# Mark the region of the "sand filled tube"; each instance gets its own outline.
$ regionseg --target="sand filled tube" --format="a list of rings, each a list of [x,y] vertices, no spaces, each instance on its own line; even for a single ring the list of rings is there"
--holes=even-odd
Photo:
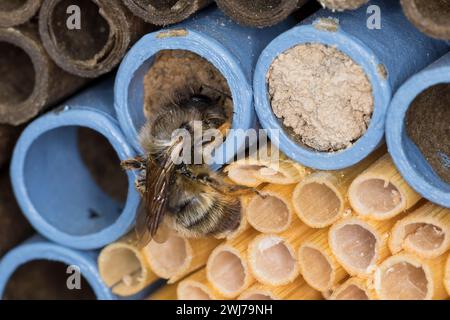
[[[359,162],[375,150],[383,140],[385,115],[393,93],[406,78],[444,53],[447,49],[446,44],[426,37],[413,27],[403,15],[400,6],[396,2],[381,0],[372,3],[380,7],[385,24],[380,30],[368,33],[366,27],[367,19],[366,6],[355,11],[334,13],[323,9],[300,25],[280,35],[266,47],[258,62],[254,76],[255,106],[261,125],[266,129],[272,129],[269,133],[279,130],[280,136],[278,146],[287,156],[309,167],[325,170],[335,170],[345,168]],[[398,47],[405,51],[400,54]],[[379,50],[382,42],[384,50]],[[410,42],[411,37],[417,40]]]
[[[291,26],[291,22],[286,22],[276,27],[266,29],[263,35],[255,29],[241,27],[233,23],[216,8],[211,8],[201,12],[193,19],[162,31],[149,34],[144,37],[132,48],[123,61],[116,78],[115,101],[116,109],[121,126],[131,144],[138,150],[142,150],[138,138],[138,133],[146,120],[144,113],[145,90],[143,84],[145,76],[150,70],[158,53],[163,50],[182,50],[189,51],[199,56],[214,66],[226,81],[232,97],[233,111],[236,116],[232,119],[232,129],[241,129],[246,130],[254,127],[256,118],[252,105],[252,98],[251,81],[257,57],[264,46],[278,34]],[[243,147],[246,139],[241,135],[228,136],[225,145],[216,152],[215,162],[219,165],[231,160],[235,153]],[[159,94],[170,95],[170,91]],[[188,82],[183,85],[187,87],[192,83]]]
[[[384,220],[389,219],[411,208],[421,200],[421,196],[414,191],[404,180],[395,167],[390,156],[386,154],[378,160],[366,170],[357,177],[351,184],[348,193],[348,198],[352,207],[359,215],[378,220]]]
[[[446,252],[450,247],[450,209],[442,208],[431,203],[427,203],[412,212],[404,218],[398,221],[393,228],[391,234],[389,241],[389,248],[394,255],[402,250],[418,255],[420,257],[429,259],[436,258]]]
[[[0,261],[0,294],[1,298],[20,299],[88,299],[110,300],[117,299],[102,281],[96,267],[97,253],[92,251],[78,251],[66,248],[49,242],[40,237],[36,236],[11,251]],[[77,270],[81,273],[82,278],[80,282],[70,282],[71,285],[81,286],[81,290],[68,290],[69,279],[67,278]],[[37,285],[42,286],[41,290],[35,290]],[[75,265],[78,269],[68,268]]]
[[[303,6],[308,0],[256,0],[252,1],[240,0],[216,0],[217,5],[229,16],[240,24],[258,27],[265,27],[274,25],[284,20],[292,13]]]
[[[152,30],[151,26],[145,25],[143,21],[131,14],[119,0],[108,1],[102,0],[44,0],[40,11],[39,22],[39,30],[44,46],[51,57],[60,67],[68,72],[84,77],[93,78],[111,71],[121,60],[130,46],[142,35]],[[77,16],[80,22],[76,22]]]
[[[447,54],[408,80],[397,92],[394,97],[387,116],[386,137],[389,151],[396,166],[407,183],[422,196],[435,203],[445,207],[450,207],[450,141],[443,137],[448,137],[448,123],[450,119],[450,112],[448,106],[450,102],[450,54]]]
[[[349,279],[335,289],[329,299],[332,300],[376,300],[377,298],[376,294],[373,288],[369,288],[367,279],[363,279],[354,277]]]
[[[37,12],[41,6],[42,0],[0,0],[0,27],[9,27],[19,25],[24,23],[31,19]]]
[[[14,151],[11,168],[13,189],[22,210],[32,225],[41,233],[55,242],[82,249],[99,248],[122,237],[134,223],[139,197],[134,187],[135,174],[131,172],[125,173],[120,166],[120,161],[134,156],[134,152],[125,140],[115,119],[110,98],[112,94],[112,82],[108,80],[77,96],[55,111],[47,114],[32,123],[25,129],[18,142]]]
[[[443,281],[444,273],[445,257],[442,256],[436,259],[429,260],[421,259],[411,255],[402,253],[386,259],[376,270],[374,279],[375,289],[379,298],[383,300],[440,300],[448,297],[447,293],[445,290]]]
[[[450,1],[446,0],[432,0],[434,1],[426,0],[410,0],[412,1],[402,0],[401,3],[405,14],[416,27],[430,36],[441,39],[450,40]]]
[[[180,22],[186,19],[197,11],[205,7],[213,1],[211,0],[197,0],[193,1],[183,0],[128,0],[123,0],[124,4],[136,15],[145,21],[157,25],[166,25]]]

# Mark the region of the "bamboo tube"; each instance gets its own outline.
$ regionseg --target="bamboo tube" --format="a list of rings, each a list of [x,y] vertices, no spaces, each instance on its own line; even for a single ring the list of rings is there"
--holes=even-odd
[[[251,285],[255,281],[248,267],[247,254],[247,248],[249,243],[258,233],[254,229],[250,228],[235,238],[230,240],[214,249],[207,262],[206,269],[207,277],[213,288],[222,295],[227,298],[235,298]]]
[[[367,168],[380,157],[384,154],[385,148],[383,147],[374,152],[364,160],[352,167],[336,171],[324,171],[313,173],[302,180],[294,190],[292,199],[295,211],[300,219],[306,224],[314,228],[322,228],[327,227],[343,217],[349,206],[347,199],[348,188],[357,175]]]
[[[450,209],[441,207],[428,202],[411,213],[401,220],[397,221],[391,232],[391,236],[389,240],[389,247],[392,253],[396,254],[403,250],[413,253],[422,258],[428,259],[435,258],[443,254],[450,249]]]
[[[98,266],[100,275],[105,284],[112,289],[113,293],[120,296],[130,296],[137,293],[159,278],[152,272],[144,256],[141,251],[137,246],[137,242],[134,233],[130,233],[118,241],[107,246],[102,250],[98,258]]]
[[[11,185],[8,170],[2,169],[0,172],[0,258],[11,249],[32,235],[33,231],[32,228],[23,215],[15,199]]]
[[[196,12],[210,4],[213,0],[174,0],[170,1],[152,0],[123,0],[124,4],[137,16],[149,23],[157,25],[167,25],[183,21]]]
[[[367,279],[363,279],[354,277],[350,278],[334,290],[332,294],[329,299],[332,300],[376,300],[377,298],[376,294],[373,288],[368,285]]]
[[[88,0],[78,1],[74,3],[80,8],[81,26],[72,28],[65,27],[68,22],[67,9],[73,4],[73,0],[44,0],[40,11],[39,22],[39,30],[44,46],[57,65],[68,72],[82,77],[93,78],[111,71],[121,60],[130,46],[144,34],[155,29],[151,25],[147,25],[127,10],[120,0]]]
[[[389,153],[378,159],[378,160],[354,180],[350,186],[348,196],[351,206],[358,214],[372,219],[381,220],[389,219],[413,207],[422,197],[412,189],[401,176],[393,163]]]
[[[19,27],[9,28],[0,28],[0,75],[0,123],[15,125],[22,124],[35,116],[46,107],[54,104],[78,90],[86,81],[82,79],[68,74],[56,66],[45,51],[39,37],[37,24],[33,21]]]
[[[298,277],[295,281],[283,286],[268,286],[260,284],[256,284],[246,290],[239,296],[238,300],[322,300],[322,296],[320,292],[317,291],[312,288],[304,281],[302,277]]]
[[[177,300],[177,290],[178,284],[173,284],[169,285],[165,285],[157,290],[148,297],[147,300]]]
[[[199,269],[205,265],[211,252],[219,245],[221,241],[217,239],[211,238],[187,239],[174,233],[169,236],[166,242],[162,243],[151,241],[143,250],[143,254],[148,264],[155,274],[162,278],[167,279],[169,284],[172,284],[185,276]]]
[[[368,2],[370,0],[319,0],[323,7],[333,10],[339,10],[337,11],[348,10],[352,10],[357,9]]]
[[[298,260],[300,268],[300,272],[307,283],[313,288],[319,291],[324,292],[332,290],[343,280],[347,277],[347,273],[338,262],[334,256],[328,244],[328,229],[322,229],[317,231],[304,240],[300,246],[298,252]]]
[[[246,208],[246,216],[249,224],[258,231],[265,233],[279,233],[285,231],[291,224],[294,219],[298,219],[295,215],[291,199],[293,190],[296,185],[269,185],[253,196],[250,200]]]
[[[450,296],[450,254],[449,254],[447,259],[446,266],[445,276],[444,280],[444,284],[446,288],[448,296],[449,294]]]
[[[447,298],[448,296],[443,283],[445,263],[446,257],[443,255],[437,258],[428,260],[419,258],[413,255],[406,253],[402,253],[390,257],[377,267],[374,278],[374,283],[376,292],[379,298],[383,300],[438,300]]]
[[[421,31],[433,37],[446,40],[450,40],[450,9],[449,11],[450,4],[448,0],[437,1],[423,0],[400,0],[405,14],[412,23]]]
[[[301,8],[308,0],[255,0],[251,1],[245,0],[216,0],[217,5],[229,16],[234,20],[241,24],[250,26],[263,27],[274,25],[284,20],[292,13],[299,8]]]
[[[206,270],[203,268],[180,282],[177,288],[177,294],[178,300],[222,300],[225,298],[208,282],[206,274]]]
[[[262,234],[256,237],[248,246],[248,262],[252,273],[257,280],[262,284],[276,286],[285,285],[295,280],[299,274],[300,270],[297,261],[297,250],[304,239],[315,231],[298,220],[294,220],[289,229],[279,234]]]
[[[28,21],[36,14],[39,9],[41,5],[42,0],[24,0],[18,1],[4,0],[0,2],[0,27],[11,27],[19,25],[24,23]]]
[[[15,127],[7,125],[0,125],[0,169],[2,169],[7,163],[10,159],[14,145],[21,131],[21,127]]]
[[[329,244],[332,251],[337,260],[350,275],[365,278],[369,276],[374,272],[376,265],[390,255],[388,244],[389,232],[394,224],[394,220],[381,221],[367,220],[352,217],[342,219],[331,227],[329,233]]]

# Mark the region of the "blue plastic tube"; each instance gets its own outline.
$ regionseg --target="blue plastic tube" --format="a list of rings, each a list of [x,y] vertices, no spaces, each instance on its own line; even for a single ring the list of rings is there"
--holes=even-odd
[[[79,268],[81,274],[90,286],[98,300],[112,300],[117,298],[111,292],[109,288],[104,285],[97,270],[97,260],[98,252],[94,251],[79,251],[61,246],[47,241],[39,236],[35,236],[6,254],[0,262],[0,298],[3,297],[6,286],[16,270],[21,266],[33,261],[44,260],[59,262],[69,266],[75,266]],[[34,289],[39,290],[39,288]]]
[[[134,150],[127,142],[116,119],[113,104],[113,81],[111,79],[89,89],[68,101],[55,111],[46,114],[34,121],[24,130],[14,150],[11,168],[12,185],[19,204],[24,214],[37,231],[54,242],[77,249],[93,249],[102,247],[124,235],[133,225],[139,201],[139,196],[134,187],[135,173],[128,171],[128,194],[125,202],[121,203],[111,198],[95,183],[86,167],[81,160],[77,142],[77,128],[87,127],[101,134],[109,141],[121,160],[135,156]],[[95,217],[91,216],[93,212],[97,213]]]
[[[370,16],[367,12],[367,5],[357,10],[338,13],[322,10],[301,24],[282,34],[270,43],[261,54],[255,71],[254,82],[255,107],[261,124],[265,129],[279,130],[279,139],[276,143],[283,152],[291,158],[307,166],[324,170],[342,169],[358,163],[378,147],[383,140],[386,112],[393,93],[407,78],[444,54],[448,48],[447,43],[429,38],[417,30],[404,16],[398,1],[384,0],[380,1],[371,1],[370,5],[379,6],[381,15],[381,29],[367,29],[367,21]],[[353,146],[338,152],[319,152],[297,144],[283,128],[273,112],[269,100],[266,76],[271,64],[278,55],[298,44],[317,43],[335,47],[350,57],[364,69],[372,85],[374,100],[374,110],[369,128],[366,132]],[[333,19],[338,19],[338,24],[334,24]]]
[[[277,35],[294,25],[294,21],[290,19],[274,27],[267,28],[263,30],[240,26],[227,17],[215,6],[200,13],[189,20],[171,28],[149,34],[136,43],[122,62],[117,75],[115,89],[115,106],[120,124],[128,140],[135,149],[142,153],[138,138],[138,132],[145,122],[145,117],[143,111],[143,101],[144,97],[143,80],[153,61],[153,57],[161,50],[187,50],[193,52],[207,60],[219,70],[227,81],[233,98],[234,106],[234,113],[232,128],[244,130],[255,127],[256,117],[253,106],[252,81],[253,71],[260,53],[267,43]],[[228,135],[226,144],[217,150],[214,164],[222,164],[231,159],[236,151],[243,147],[245,140],[240,137]]]
[[[450,208],[450,185],[441,179],[433,170],[421,152],[408,136],[406,132],[405,122],[406,114],[410,106],[417,96],[427,89],[435,85],[446,83],[450,85],[450,52],[422,71],[418,73],[405,82],[396,93],[389,108],[387,117],[386,130],[386,138],[389,152],[398,169],[406,181],[418,192],[424,197],[437,204]],[[441,139],[450,139],[448,136]],[[450,155],[444,155],[443,156],[450,157]]]

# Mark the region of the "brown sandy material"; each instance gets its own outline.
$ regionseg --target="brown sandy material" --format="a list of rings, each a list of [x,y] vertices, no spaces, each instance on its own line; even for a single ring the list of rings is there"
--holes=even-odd
[[[437,300],[446,299],[448,296],[443,283],[445,263],[446,257],[442,256],[438,258],[429,260],[421,259],[409,254],[401,253],[401,254],[390,257],[383,262],[376,270],[374,279],[375,289],[379,299],[386,300]]]
[[[400,0],[405,14],[412,23],[421,31],[433,37],[446,40],[450,40],[450,0]]]
[[[86,81],[63,71],[53,62],[46,52],[39,37],[37,23],[33,21],[17,27],[11,28],[0,28],[0,75],[0,123],[16,125],[24,123],[35,116],[46,107],[54,104],[78,90]]]
[[[153,30],[153,26],[146,24],[140,19],[136,17],[122,4],[121,0],[79,0],[75,3],[81,8],[81,28],[72,30],[66,27],[67,18],[66,9],[73,4],[73,0],[44,0],[39,14],[39,30],[43,43],[49,54],[58,65],[68,72],[84,77],[93,78],[111,71],[122,59],[129,47],[143,35]]]
[[[110,287],[113,293],[122,296],[130,296],[137,293],[158,279],[158,276],[153,273],[140,249],[138,248],[135,234],[132,232],[121,239],[105,247],[100,253],[98,260],[98,267],[100,275],[105,284]]]
[[[8,169],[4,169],[0,170],[0,258],[11,249],[32,235],[33,231],[31,226],[23,215],[17,203],[12,189]]]
[[[213,0],[123,0],[124,4],[137,16],[149,23],[157,25],[166,25],[180,22],[186,19],[197,11],[205,7],[210,4]]]
[[[43,260],[37,260],[26,263],[17,269],[9,280],[4,292],[2,299],[9,300],[96,300],[95,294],[85,279],[82,276],[81,286],[81,290],[69,290],[66,285],[68,276],[67,272],[67,265],[58,262]]]
[[[309,0],[254,0],[250,1],[246,0],[216,0],[217,5],[229,16],[234,20],[241,24],[250,26],[263,27],[274,25],[284,20],[292,13],[299,8],[300,8]]]
[[[225,298],[217,291],[214,288],[208,281],[206,275],[206,269],[202,269],[179,282],[177,289],[177,296],[178,300],[224,300]]]
[[[22,24],[26,22],[32,18],[37,12],[41,6],[42,0],[0,0],[0,27],[10,27]]]
[[[363,69],[348,56],[335,48],[320,44],[302,44],[294,47],[279,55],[272,64],[267,75],[268,87],[273,112],[287,128],[297,142],[319,151],[329,152],[341,150],[349,147],[365,133],[369,125],[374,106],[371,84]]]
[[[396,254],[403,250],[417,255],[420,257],[429,259],[438,257],[450,249],[450,209],[440,207],[428,202],[412,212],[402,219],[397,222],[393,228],[391,234],[389,241],[389,247],[392,253]]]
[[[319,1],[324,7],[332,10],[336,10],[340,11],[345,10],[350,10],[357,9],[368,2],[370,0],[319,0]]]
[[[22,129],[21,127],[17,127],[6,125],[0,125],[0,169],[6,166],[11,157],[13,148]]]
[[[172,232],[165,243],[159,243],[152,241],[143,249],[143,253],[148,263],[153,271],[162,278],[167,279],[169,283],[173,283],[185,276],[197,270],[205,265],[210,254],[222,241],[212,238],[186,239]]]
[[[202,93],[214,99],[221,98],[220,91],[231,97],[231,93],[226,80],[223,76],[211,63],[192,52],[183,50],[162,50],[155,55],[153,63],[146,75],[144,79],[144,112],[147,119],[163,105],[164,105],[180,92],[193,89],[198,90],[203,84],[211,88],[204,87]],[[233,113],[233,105],[231,99],[222,99],[224,102],[224,109],[230,122],[232,121]],[[212,88],[218,90],[219,92],[214,91]]]
[[[115,150],[104,136],[95,131],[88,128],[80,127],[78,130],[78,146],[82,160],[87,167],[97,185],[109,195],[116,200],[121,202],[125,202],[128,190],[128,180],[127,176],[120,165],[120,161]]]
[[[439,84],[429,88],[418,95],[408,109],[405,122],[407,134],[418,147],[432,168],[443,181],[450,184],[450,119],[450,84]],[[447,11],[449,15],[448,22],[450,27],[450,1],[448,1]]]
[[[283,286],[268,286],[260,284],[256,284],[251,287],[245,291],[239,296],[238,300],[322,300],[322,296],[320,292],[317,291],[312,288],[304,281],[302,277],[298,277],[295,281]]]
[[[165,285],[162,287],[158,289],[147,298],[149,300],[177,300],[177,290],[178,284],[172,284],[170,285]]]
[[[349,279],[339,286],[332,294],[329,299],[332,300],[376,300],[377,298],[376,294],[373,288],[369,287],[367,279],[363,279],[354,277]]]

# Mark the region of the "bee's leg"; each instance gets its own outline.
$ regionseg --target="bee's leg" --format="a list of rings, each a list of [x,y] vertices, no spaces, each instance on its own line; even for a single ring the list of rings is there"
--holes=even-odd
[[[145,175],[139,175],[135,181],[135,187],[141,195],[144,195],[146,192],[146,182]]]
[[[121,163],[122,168],[123,168],[126,170],[144,170],[146,167],[146,163],[145,159],[141,156],[137,156],[137,157],[125,160],[124,159]]]

